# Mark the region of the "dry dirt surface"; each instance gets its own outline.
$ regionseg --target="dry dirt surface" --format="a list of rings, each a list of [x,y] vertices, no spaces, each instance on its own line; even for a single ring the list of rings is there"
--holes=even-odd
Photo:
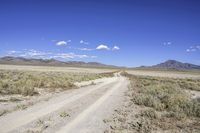
[[[193,73],[188,72],[184,72],[168,71],[158,71],[142,70],[128,70],[125,72],[129,72],[127,73],[134,75],[146,76],[161,77],[177,78],[189,78],[200,79],[200,75],[199,71],[198,73],[191,72]]]
[[[103,133],[200,133],[200,102],[199,80],[193,79],[176,79],[156,77],[140,76],[135,76],[124,73],[125,76],[129,77],[130,83],[129,89],[124,93],[124,97],[123,103],[120,107],[115,109],[115,112],[112,117],[106,119],[105,122],[110,125],[108,129]]]
[[[119,107],[123,101],[123,93],[127,90],[129,82],[125,77],[123,77],[119,74],[115,74],[115,76],[111,78],[105,78],[99,82],[95,84],[64,92],[46,101],[42,101],[26,109],[17,111],[4,115],[0,117],[0,129],[1,133],[11,132],[18,133],[23,133],[29,132],[31,133],[38,132],[55,133],[53,132],[64,133],[96,133],[100,133],[104,132],[108,125],[106,124],[104,120],[113,114],[115,108]]]
[[[100,68],[102,69],[94,68],[86,68],[70,67],[62,67],[40,66],[31,66],[15,65],[0,65],[0,70],[12,70],[27,71],[34,71],[49,72],[53,71],[54,72],[72,72],[87,73],[99,73],[112,72],[117,70],[115,69],[106,69],[106,68],[104,69]]]

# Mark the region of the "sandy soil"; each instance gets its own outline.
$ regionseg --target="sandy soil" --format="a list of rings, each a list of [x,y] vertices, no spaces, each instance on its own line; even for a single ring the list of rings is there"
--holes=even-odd
[[[86,73],[99,73],[112,72],[117,70],[115,69],[106,69],[106,68],[104,69],[100,68],[102,69],[94,68],[86,68],[70,67],[61,67],[45,66],[30,66],[14,65],[0,65],[0,70],[12,70],[27,71],[38,71],[47,72],[51,71],[56,72],[71,72]]]
[[[135,75],[148,76],[164,77],[175,78],[191,78],[200,79],[200,74],[198,73],[181,72],[177,72],[173,71],[175,72],[169,71],[153,71],[137,70],[127,70],[128,73],[131,74]]]
[[[5,115],[5,113],[9,113],[14,111],[19,110],[23,108],[27,108],[41,101],[46,101],[50,99],[52,97],[56,97],[60,95],[60,93],[63,93],[63,91],[58,91],[60,90],[53,92],[47,92],[42,89],[37,88],[40,93],[40,95],[32,96],[24,96],[15,94],[13,95],[0,95],[0,116],[3,115]],[[99,78],[101,79],[97,79],[88,81],[76,82],[74,83],[78,88],[91,85],[96,85],[104,82],[108,78]],[[68,90],[67,93],[73,92],[73,90]]]
[[[200,91],[190,90],[185,90],[187,93],[188,94],[190,95],[192,99],[200,98]]]
[[[50,133],[57,132],[82,132],[80,133],[88,132],[86,133],[93,132],[102,132],[106,129],[107,125],[104,123],[104,119],[108,117],[113,114],[115,108],[119,106],[122,101],[123,92],[127,89],[128,81],[126,78],[122,77],[118,73],[115,77],[102,79],[97,82],[93,85],[91,85],[85,83],[82,85],[89,85],[89,86],[82,87],[78,89],[67,91],[56,96],[48,100],[40,102],[26,109],[13,112],[0,117],[0,130],[2,133],[7,132],[46,132]]]

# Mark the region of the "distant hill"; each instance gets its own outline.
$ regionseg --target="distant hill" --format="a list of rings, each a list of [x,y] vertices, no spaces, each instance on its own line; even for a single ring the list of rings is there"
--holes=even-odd
[[[188,63],[184,63],[174,60],[168,60],[164,62],[159,64],[147,67],[146,66],[142,66],[139,68],[144,68],[149,69],[147,68],[154,69],[167,69],[182,70],[188,70],[199,69],[200,71],[200,66]]]
[[[1,58],[0,59],[0,64],[17,65],[25,65],[42,66],[61,66],[66,67],[64,66],[69,67],[92,67],[99,68],[97,67],[102,68],[102,67],[105,68],[117,68],[117,66],[109,65],[104,64],[96,62],[89,62],[75,61],[71,61],[65,62],[53,59],[36,59],[30,58],[16,57],[6,56]]]

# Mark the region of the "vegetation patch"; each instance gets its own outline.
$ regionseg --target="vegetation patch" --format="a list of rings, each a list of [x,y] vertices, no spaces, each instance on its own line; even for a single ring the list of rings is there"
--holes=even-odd
[[[64,90],[68,89],[75,88],[74,82],[86,81],[93,80],[99,78],[105,77],[109,77],[113,76],[113,73],[103,73],[99,74],[83,73],[78,73],[58,72],[46,72],[26,71],[16,71],[0,70],[0,93],[1,95],[20,94],[25,96],[29,96],[38,95],[39,93],[37,89],[40,88],[45,90],[46,91]]]
[[[173,133],[177,132],[196,133],[200,132],[200,103],[198,98],[192,99],[190,95],[184,90],[193,90],[198,91],[200,90],[199,81],[198,79],[175,79],[155,77],[136,76],[130,75],[125,72],[121,73],[130,79],[130,87],[126,95],[126,100],[128,106],[124,106],[120,109],[118,109],[118,113],[115,113],[110,123],[112,128],[108,129],[114,132],[139,132],[143,133],[156,132],[166,132]],[[122,116],[125,120],[122,122],[119,120]],[[124,115],[122,114],[127,113]]]
[[[64,111],[60,113],[60,117],[64,117],[62,118],[66,117],[69,117],[70,115]]]
[[[0,110],[0,116],[2,116],[7,113],[9,112],[6,110]]]
[[[163,78],[138,77],[132,76],[131,78],[130,76],[131,84],[132,88],[134,88],[134,91],[132,93],[132,99],[131,99],[135,104],[139,105],[143,105],[149,107],[151,107],[158,111],[165,111],[177,113],[181,113],[186,115],[189,117],[200,117],[200,103],[196,100],[198,99],[191,99],[189,95],[183,90],[186,89],[190,89],[189,85],[188,88],[183,88],[179,80],[167,80],[169,79],[164,80]]]

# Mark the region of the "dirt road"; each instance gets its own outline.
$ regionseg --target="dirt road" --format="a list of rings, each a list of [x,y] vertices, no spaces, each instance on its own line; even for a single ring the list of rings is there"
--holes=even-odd
[[[7,132],[52,132],[65,133],[70,132],[77,133],[82,132],[80,133],[88,132],[86,133],[99,132],[103,132],[107,125],[103,122],[105,118],[109,117],[113,113],[115,108],[121,104],[122,100],[123,93],[127,88],[128,82],[125,78],[120,76],[121,75],[117,75],[112,78],[105,78],[102,82],[95,85],[83,87],[71,91],[67,91],[63,93],[56,97],[54,97],[47,101],[43,101],[28,108],[24,110],[16,111],[7,115],[0,117],[0,130],[2,133]]]

